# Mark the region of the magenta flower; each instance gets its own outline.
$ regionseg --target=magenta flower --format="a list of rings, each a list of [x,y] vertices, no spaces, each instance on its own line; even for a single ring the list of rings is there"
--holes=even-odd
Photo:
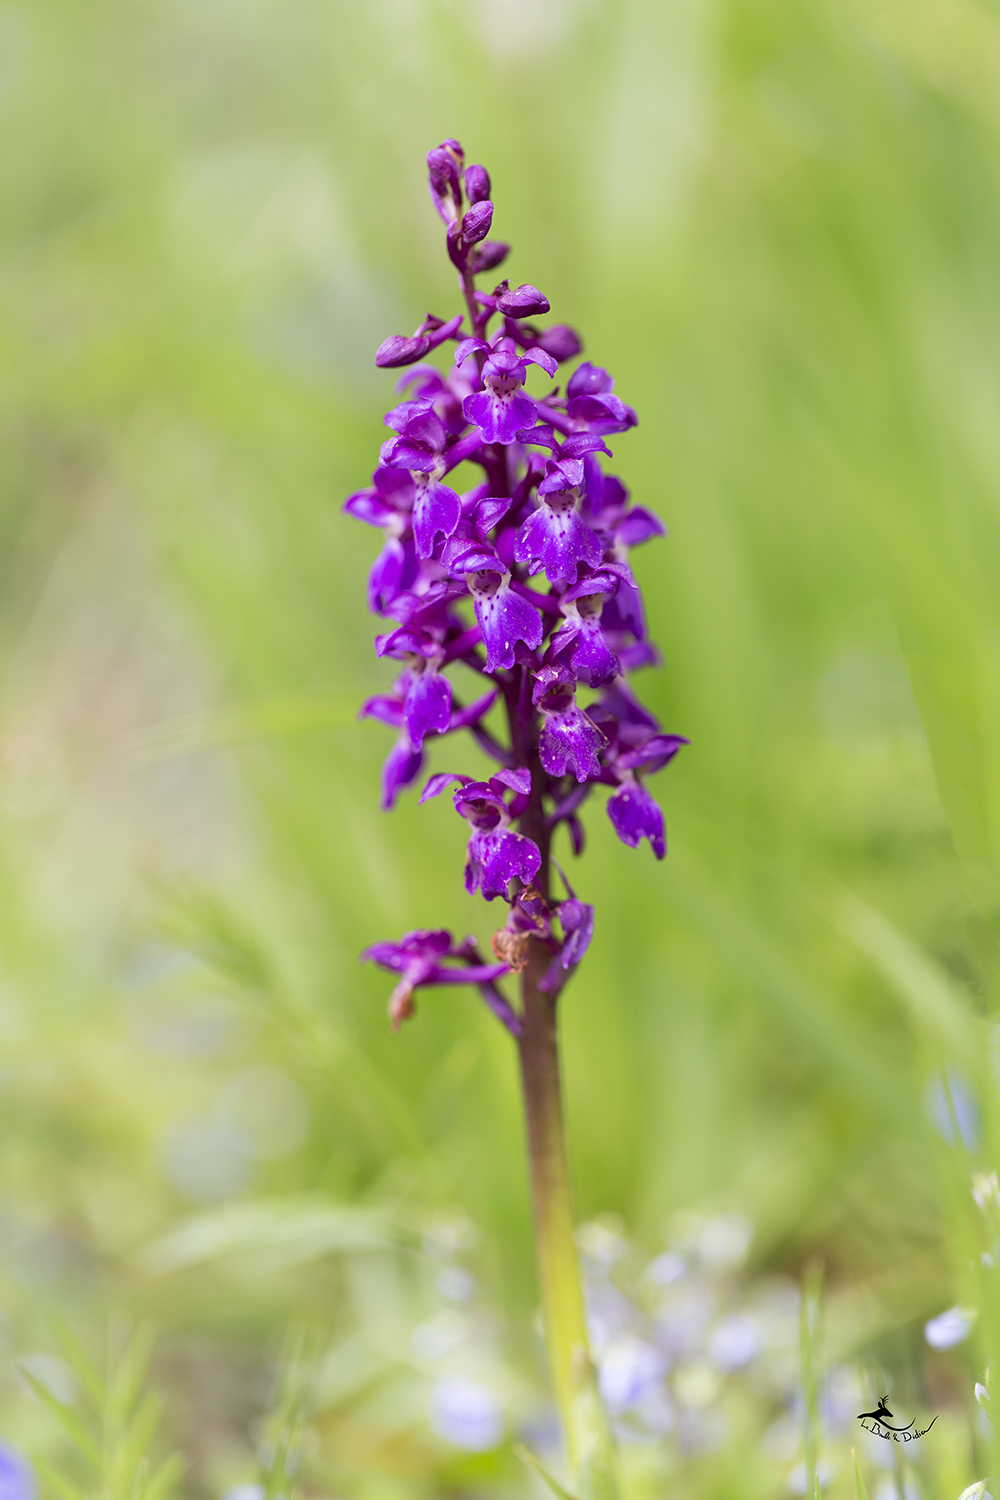
[[[540,669],[534,678],[533,701],[543,714],[538,745],[541,763],[548,775],[558,778],[571,773],[580,784],[595,780],[601,775],[598,755],[607,743],[605,735],[575,703],[576,680],[569,669],[547,666]]]
[[[629,847],[636,848],[643,837],[647,838],[656,857],[661,860],[666,854],[665,827],[662,811],[650,793],[634,776],[629,776],[609,799],[607,806],[609,816],[619,838]]]
[[[460,365],[476,351],[486,354],[481,373],[483,389],[466,397],[462,407],[467,420],[478,427],[484,442],[510,444],[516,442],[520,431],[533,425],[537,410],[536,402],[523,390],[528,362],[538,364],[551,376],[557,371],[557,361],[540,347],[529,348],[521,357],[517,357],[514,340],[499,336],[494,346],[479,338],[467,338],[460,343],[455,354],[455,362]]]
[[[543,631],[539,612],[512,590],[512,574],[500,565],[492,566],[480,559],[480,565],[466,575],[475,613],[487,651],[486,672],[492,673],[515,666],[517,646],[522,645],[527,653],[536,650],[541,643]]]
[[[417,554],[421,558],[433,557],[436,536],[446,539],[454,533],[461,518],[461,503],[457,494],[440,480],[448,466],[446,455],[448,432],[430,400],[405,401],[386,416],[386,423],[400,434],[382,445],[381,461],[387,468],[408,470],[413,487],[412,522]]]
[[[566,457],[561,455],[546,462],[544,477],[537,486],[538,508],[524,521],[515,538],[514,555],[516,561],[528,564],[530,575],[544,570],[551,584],[575,584],[581,567],[598,568],[604,551],[600,538],[583,518],[580,512],[584,467],[582,458]]]
[[[343,510],[368,524],[382,528],[384,543],[370,570],[368,581],[368,605],[373,613],[384,612],[396,596],[416,580],[417,570],[411,522],[416,487],[409,475],[381,467],[374,472],[372,486],[351,495],[344,504]]]
[[[393,1030],[398,1030],[403,1020],[412,1016],[414,1009],[413,995],[417,988],[471,983],[488,992],[488,1001],[493,1009],[498,999],[503,1011],[510,1010],[495,989],[494,981],[509,971],[505,963],[485,964],[479,961],[474,940],[470,938],[456,945],[450,931],[439,929],[415,931],[404,935],[397,943],[384,942],[373,945],[360,956],[402,976],[391,994],[388,1008]],[[449,963],[451,958],[465,965],[461,968]]]
[[[566,622],[552,637],[548,657],[567,665],[575,679],[595,688],[611,682],[621,671],[620,662],[608,639],[603,618],[609,597],[613,597],[622,585],[622,580],[610,572],[600,572],[567,589],[558,602]]]
[[[359,717],[376,719],[394,729],[398,736],[382,768],[382,811],[391,810],[399,794],[419,777],[424,765],[423,741],[428,735],[448,733],[467,728],[475,729],[492,706],[497,696],[495,691],[489,692],[467,707],[459,710],[451,708],[451,688],[446,678],[437,677],[438,683],[446,684],[449,706],[447,720],[439,727],[444,716],[436,712],[434,723],[428,723],[427,698],[423,692],[412,693],[415,672],[407,672],[400,677],[393,695],[378,695],[367,700],[359,712]]]
[[[604,369],[584,361],[574,372],[567,385],[566,413],[573,425],[573,430],[601,434],[621,433],[638,423],[636,413],[613,394],[614,381]]]
[[[497,216],[489,173],[449,138],[427,154],[428,188],[445,228],[445,250],[458,279],[465,312],[446,320],[429,313],[411,335],[393,335],[376,352],[378,366],[403,369],[373,484],[348,498],[346,512],[381,530],[384,543],[367,582],[370,609],[390,622],[376,638],[377,653],[401,663],[392,691],[368,699],[361,714],[386,724],[395,736],[382,773],[382,806],[388,807],[423,774],[425,756],[441,736],[467,727],[491,767],[485,774],[437,773],[427,780],[419,802],[428,803],[450,787],[453,806],[468,826],[465,891],[506,904],[506,918],[490,939],[496,964],[486,964],[471,938],[459,944],[443,929],[423,930],[369,948],[364,955],[398,977],[388,1005],[394,1030],[412,1013],[419,988],[469,984],[518,1041],[551,1367],[572,1469],[586,1449],[593,1488],[614,1489],[596,1404],[583,1423],[574,1394],[588,1333],[575,1259],[560,1100],[556,1018],[557,998],[588,953],[595,929],[594,907],[578,897],[559,869],[566,896],[553,889],[553,846],[584,850],[584,806],[597,788],[607,789],[607,813],[621,843],[633,849],[646,840],[658,860],[666,853],[665,820],[648,784],[687,741],[667,733],[634,694],[631,674],[658,661],[629,559],[632,547],[664,533],[660,520],[631,501],[623,481],[605,470],[608,437],[636,426],[636,412],[616,393],[610,372],[580,357],[582,342],[568,325],[539,322],[550,312],[548,296],[527,281],[476,288],[476,278],[504,263],[511,247],[492,237]],[[454,665],[487,679],[486,692],[468,706],[457,699],[450,675]],[[489,1448],[500,1430],[479,1412],[470,1448]],[[525,388],[531,364],[555,383],[535,396]],[[518,975],[519,1007],[500,991]]]
[[[483,783],[455,773],[436,775],[429,780],[421,797],[421,802],[437,796],[453,781],[461,783],[453,795],[454,807],[469,823],[471,828],[465,874],[465,888],[471,895],[478,889],[488,901],[502,895],[507,900],[510,885],[515,879],[528,888],[541,865],[540,851],[532,840],[511,830],[512,807],[508,807],[504,796],[511,787],[515,792],[515,803],[526,798],[530,790],[530,777],[526,771],[504,770]]]
[[[565,324],[545,324],[550,301],[533,283],[506,281],[477,291],[474,279],[501,263],[509,246],[491,238],[497,217],[489,174],[481,164],[466,164],[461,144],[448,139],[427,155],[430,195],[446,227],[446,249],[463,289],[465,314],[425,317],[412,335],[395,335],[379,346],[376,363],[401,370],[373,483],[349,497],[344,510],[382,532],[382,547],[368,577],[369,608],[389,621],[375,648],[401,665],[393,689],[368,699],[361,713],[390,727],[395,738],[382,770],[382,806],[388,808],[423,775],[427,750],[441,737],[467,728],[495,768],[486,779],[444,773],[430,777],[419,800],[426,803],[451,786],[454,807],[468,825],[465,890],[509,903],[510,916],[493,941],[497,952],[519,973],[534,943],[548,952],[545,991],[555,995],[583,959],[593,932],[594,910],[571,892],[557,900],[549,890],[549,846],[564,830],[574,854],[584,847],[583,807],[597,787],[608,789],[607,812],[620,840],[633,849],[645,839],[659,859],[665,854],[664,818],[647,782],[687,742],[665,732],[634,695],[630,674],[659,659],[647,633],[641,595],[629,565],[630,550],[665,531],[658,517],[632,502],[623,482],[603,467],[612,455],[605,439],[635,427],[637,414],[617,394],[609,371],[584,359],[579,335]],[[403,974],[393,1004],[394,1025],[412,1010],[412,992],[422,984],[471,982],[513,1031],[518,1014],[443,934],[429,931],[369,950],[369,956]],[[485,693],[467,706],[455,698],[449,669],[457,662],[488,679]],[[568,364],[568,380],[535,397],[525,387],[532,364],[554,381]],[[450,343],[454,357],[434,364],[429,357]],[[493,727],[502,705],[508,733]],[[586,689],[597,690],[596,702],[579,701]]]

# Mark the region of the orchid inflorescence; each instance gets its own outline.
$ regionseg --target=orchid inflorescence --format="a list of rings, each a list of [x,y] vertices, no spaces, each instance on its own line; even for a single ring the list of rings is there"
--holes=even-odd
[[[540,985],[554,997],[582,958],[593,930],[593,908],[576,898],[564,876],[566,899],[553,901],[547,888],[551,835],[564,823],[576,855],[584,845],[580,808],[597,784],[611,787],[607,810],[619,838],[633,849],[646,837],[658,859],[665,855],[664,815],[642,779],[666,765],[686,740],[666,732],[635,697],[626,674],[659,660],[647,634],[642,599],[628,562],[630,548],[665,532],[659,518],[630,501],[622,481],[605,473],[599,455],[612,456],[605,439],[637,425],[636,413],[619,398],[609,373],[587,361],[539,398],[524,388],[532,365],[550,378],[583,351],[578,335],[564,324],[541,328],[526,320],[549,312],[548,299],[530,283],[476,291],[475,276],[500,266],[510,246],[488,239],[493,217],[489,176],[482,165],[465,166],[462,146],[448,139],[427,155],[431,196],[447,228],[447,251],[457,271],[467,310],[446,321],[428,314],[412,336],[390,336],[375,353],[381,368],[408,367],[395,388],[403,398],[384,418],[393,435],[383,445],[371,485],[349,496],[344,511],[383,531],[384,544],[368,575],[368,606],[393,624],[375,640],[377,654],[403,663],[392,693],[371,697],[360,712],[390,726],[398,734],[381,773],[383,809],[422,774],[427,740],[467,728],[497,767],[487,781],[456,773],[433,775],[422,790],[421,803],[451,787],[455,809],[470,824],[465,889],[511,905],[507,925],[493,937],[495,964],[485,964],[472,939],[456,944],[447,931],[419,931],[369,949],[364,956],[401,975],[389,1006],[394,1028],[413,1011],[413,992],[421,986],[473,982],[508,1029],[519,1035],[521,1018],[496,987],[497,978],[525,967],[529,938],[544,944],[552,959]],[[458,703],[445,669],[457,661],[490,680],[489,690],[468,705]],[[482,468],[483,479],[461,494],[444,481],[464,461]],[[509,739],[504,745],[484,722],[499,698],[506,709]],[[449,374],[422,360],[430,350],[457,343]],[[599,693],[586,707],[577,702],[580,688]],[[547,592],[528,582],[544,573]],[[474,623],[462,609],[471,598]]]

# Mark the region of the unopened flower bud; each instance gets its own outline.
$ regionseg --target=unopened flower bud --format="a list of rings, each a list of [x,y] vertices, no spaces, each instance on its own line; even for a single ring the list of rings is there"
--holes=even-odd
[[[484,166],[477,164],[472,164],[465,170],[465,188],[470,204],[476,204],[490,198],[491,192],[491,185],[489,175]]]
[[[477,246],[473,252],[470,261],[471,270],[475,274],[492,270],[502,264],[511,249],[508,243],[486,240]]]
[[[536,288],[530,284],[521,284],[515,290],[504,290],[498,298],[497,305],[498,309],[505,314],[514,317],[525,317],[548,312],[550,308],[549,300]]]
[[[430,192],[440,215],[449,224],[457,217],[461,209],[462,197],[460,170],[464,154],[457,141],[447,140],[426,154]]]
[[[431,340],[423,336],[407,337],[395,334],[382,342],[375,354],[375,365],[380,368],[393,368],[413,364],[422,358],[432,346]]]
[[[426,160],[431,186],[436,192],[457,194],[459,187],[459,172],[453,156],[445,147],[437,147],[428,152]]]
[[[559,363],[570,359],[582,352],[582,343],[576,332],[567,325],[555,325],[542,331],[536,340],[536,346],[548,353]]]
[[[493,214],[493,203],[487,200],[477,203],[466,212],[462,221],[462,236],[467,244],[472,244],[484,239],[488,233],[491,226]]]

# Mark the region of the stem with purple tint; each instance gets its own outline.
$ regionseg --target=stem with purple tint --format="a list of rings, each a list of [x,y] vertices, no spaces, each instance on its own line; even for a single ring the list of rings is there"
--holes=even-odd
[[[645,784],[687,742],[663,729],[632,691],[630,674],[659,660],[647,636],[641,594],[629,564],[630,548],[664,532],[658,517],[631,502],[623,483],[601,467],[607,437],[628,432],[638,421],[605,370],[585,361],[540,400],[525,389],[532,365],[551,379],[583,350],[573,329],[527,321],[549,312],[549,300],[530,283],[476,292],[475,277],[502,264],[510,247],[486,238],[493,220],[489,175],[449,139],[427,155],[429,183],[470,322],[428,315],[411,335],[393,335],[375,353],[379,368],[405,368],[372,484],[349,497],[345,511],[382,531],[383,545],[367,580],[369,608],[388,622],[375,650],[402,665],[392,691],[371,697],[360,711],[396,731],[382,774],[382,806],[387,809],[422,775],[428,747],[464,728],[491,765],[482,778],[440,770],[425,782],[421,803],[450,790],[454,808],[469,826],[465,890],[506,904],[507,919],[490,940],[495,963],[486,964],[473,937],[458,941],[445,929],[421,929],[370,947],[364,955],[398,976],[388,1007],[394,1030],[414,1014],[418,990],[471,984],[515,1040],[520,1060],[539,1277],[552,1379],[572,1465],[584,1490],[614,1493],[611,1445],[588,1354],[585,1308],[576,1249],[560,1075],[557,1021],[559,996],[587,952],[594,926],[594,907],[579,899],[560,870],[565,895],[551,889],[552,842],[563,828],[575,855],[584,847],[580,808],[598,787],[608,788],[607,812],[618,838],[632,849],[646,838],[657,858],[665,856],[664,815]],[[457,660],[486,679],[484,695],[465,705],[454,697],[446,669]],[[443,481],[468,462],[483,476],[460,494]],[[443,372],[425,357],[457,340],[451,367]],[[520,975],[520,1009],[503,994],[498,981]],[[506,709],[506,733],[488,718],[501,701]]]
[[[563,1107],[557,1022],[558,996],[542,987],[551,959],[544,946],[531,938],[525,967],[521,975],[521,1013],[523,1030],[518,1042],[539,1278],[550,1367],[557,1404],[562,1416],[571,1466],[576,1470],[583,1441],[578,1429],[574,1397],[577,1367],[589,1354],[582,1287],[574,1237],[574,1215]],[[544,823],[540,796],[534,796],[520,822],[521,831],[537,841],[543,856],[536,883],[544,899],[549,895],[549,836]]]

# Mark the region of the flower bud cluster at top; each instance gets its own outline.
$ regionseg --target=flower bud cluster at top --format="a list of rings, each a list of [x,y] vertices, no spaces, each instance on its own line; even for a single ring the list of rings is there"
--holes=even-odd
[[[587,361],[578,364],[567,381],[531,396],[525,386],[532,365],[551,381],[583,348],[573,329],[525,321],[549,312],[549,300],[531,284],[476,290],[475,276],[501,266],[510,246],[489,238],[493,216],[489,174],[480,164],[466,167],[460,143],[449,139],[427,154],[430,194],[447,228],[447,248],[465,300],[465,311],[446,321],[428,314],[411,336],[391,336],[376,351],[377,366],[404,369],[372,484],[347,498],[345,512],[383,531],[383,546],[368,575],[368,606],[392,624],[376,641],[377,653],[402,664],[393,692],[371,698],[360,710],[397,733],[382,773],[383,809],[421,775],[427,740],[467,728],[497,767],[486,782],[461,774],[435,774],[424,786],[422,802],[451,786],[455,809],[470,825],[465,889],[510,903],[508,923],[492,940],[497,963],[485,965],[470,939],[458,945],[443,931],[411,932],[397,944],[378,944],[364,955],[402,975],[389,1005],[394,1027],[413,1011],[413,991],[422,985],[475,982],[494,1011],[516,1035],[520,1019],[495,986],[499,976],[524,967],[529,937],[547,945],[553,960],[542,984],[554,995],[584,955],[593,925],[593,909],[572,895],[556,903],[548,893],[549,846],[554,829],[565,823],[575,853],[584,847],[580,808],[597,784],[612,789],[606,808],[619,839],[634,849],[646,837],[658,859],[665,854],[664,817],[643,779],[669,763],[685,740],[667,733],[635,697],[626,674],[659,660],[647,636],[642,599],[628,561],[631,548],[665,531],[656,515],[630,503],[627,489],[601,462],[612,455],[605,439],[636,426],[637,414],[616,395],[610,374]],[[458,703],[445,669],[455,661],[472,668],[493,684],[470,704]],[[483,480],[461,494],[446,479],[464,461],[481,468]],[[508,743],[502,743],[483,721],[499,698],[507,711]],[[455,344],[449,373],[422,361],[433,349]]]

